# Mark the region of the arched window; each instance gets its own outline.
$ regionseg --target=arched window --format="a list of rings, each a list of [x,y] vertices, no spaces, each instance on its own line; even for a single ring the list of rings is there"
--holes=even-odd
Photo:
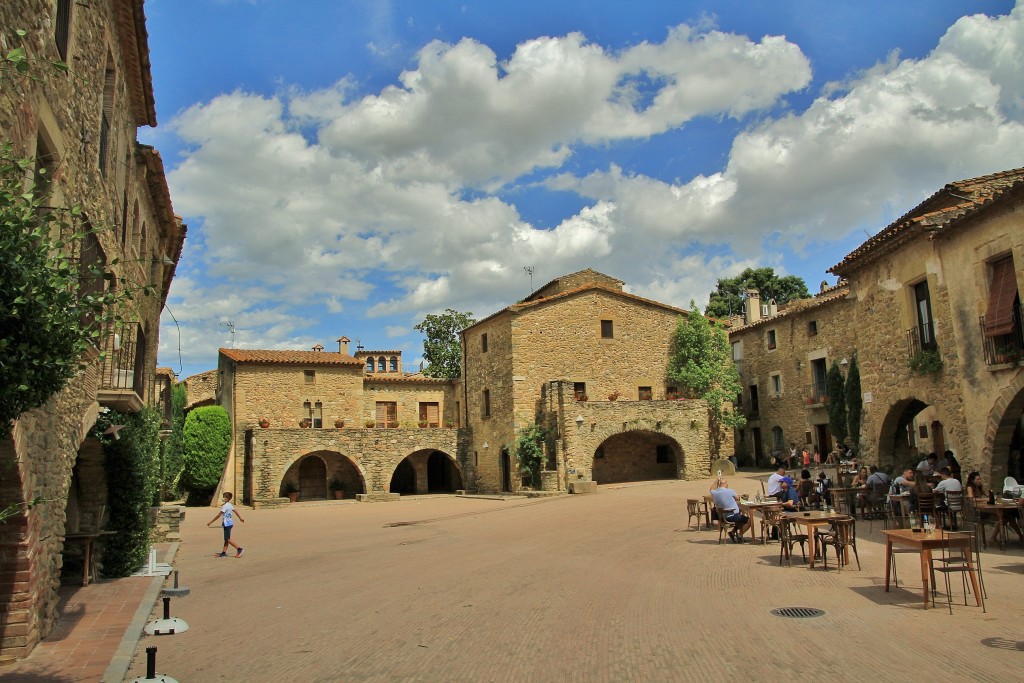
[[[386,357],[380,357],[378,361],[378,372],[386,372]]]
[[[375,362],[373,357],[367,357],[366,372],[370,373],[374,372],[375,367],[374,362]]]
[[[398,360],[396,356],[392,356],[389,361],[389,372],[398,372]]]

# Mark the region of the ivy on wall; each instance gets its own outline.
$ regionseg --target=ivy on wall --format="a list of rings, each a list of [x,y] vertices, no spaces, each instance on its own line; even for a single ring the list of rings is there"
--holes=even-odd
[[[138,413],[128,414],[109,412],[101,415],[93,431],[93,436],[100,440],[103,447],[105,472],[107,479],[109,520],[106,529],[114,532],[103,544],[103,575],[115,577],[130,575],[141,567],[147,559],[150,522],[149,509],[158,499],[160,472],[160,417],[155,409],[147,407]],[[117,439],[103,433],[112,425],[124,425],[117,433]]]

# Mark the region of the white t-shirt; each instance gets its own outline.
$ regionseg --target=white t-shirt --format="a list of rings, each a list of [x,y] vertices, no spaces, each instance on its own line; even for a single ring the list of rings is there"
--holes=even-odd
[[[934,491],[949,492],[959,492],[963,490],[962,483],[952,477],[941,480],[935,487]],[[950,504],[949,506],[951,510],[960,510],[959,502],[955,504]]]
[[[771,475],[768,480],[766,489],[767,495],[772,496],[776,495],[781,489],[781,481],[785,475],[781,475],[776,472]]]
[[[233,505],[229,502],[225,502],[221,508],[221,512],[223,516],[223,521],[222,526],[229,527],[233,526]]]

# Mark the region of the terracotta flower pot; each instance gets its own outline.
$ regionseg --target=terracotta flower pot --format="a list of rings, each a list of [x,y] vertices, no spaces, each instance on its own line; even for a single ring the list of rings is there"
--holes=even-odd
[[[270,425],[270,421],[266,418],[261,418],[258,423],[261,428],[268,428]]]

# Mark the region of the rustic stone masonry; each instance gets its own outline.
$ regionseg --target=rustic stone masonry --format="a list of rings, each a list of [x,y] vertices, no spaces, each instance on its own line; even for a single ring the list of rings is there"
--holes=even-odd
[[[41,407],[19,416],[10,439],[0,444],[0,505],[20,504],[40,496],[44,502],[0,526],[0,658],[27,655],[54,627],[66,534],[101,522],[107,494],[99,445],[87,436],[103,405],[131,404],[134,410],[154,400],[154,375],[159,336],[159,314],[174,272],[174,265],[180,254],[185,228],[173,214],[159,153],[136,142],[137,125],[156,125],[142,0],[102,0],[70,3],[66,34],[58,30],[57,3],[47,0],[6,0],[0,4],[0,51],[23,47],[31,61],[32,78],[22,78],[6,70],[0,89],[0,141],[11,142],[17,155],[36,159],[37,167],[50,171],[49,203],[54,206],[81,207],[83,219],[78,228],[91,227],[96,243],[96,264],[135,291],[149,285],[158,293],[123,302],[119,311],[124,319],[137,324],[135,367],[116,367],[123,376],[136,371],[132,388],[113,388],[100,375],[102,362],[94,352],[84,359],[87,369]],[[68,74],[53,71],[45,62],[59,60],[58,35],[66,35]],[[67,549],[69,562],[76,563],[78,550]],[[15,28],[28,32],[24,39],[15,38]]]
[[[1013,452],[1024,446],[1024,366],[1018,318],[1014,332],[997,342],[1017,351],[995,358],[996,343],[984,336],[980,318],[990,312],[994,261],[1012,257],[1017,297],[1024,288],[1024,172],[1018,169],[950,184],[857,248],[832,270],[844,281],[811,300],[790,305],[768,320],[753,320],[731,331],[730,340],[742,350],[743,409],[751,419],[740,439],[750,451],[759,435],[763,455],[773,449],[772,429],[781,428],[787,448],[790,442],[829,445],[825,405],[805,389],[812,382],[811,362],[823,358],[830,368],[833,361],[858,356],[864,404],[860,437],[862,459],[895,470],[917,463],[930,449],[954,451],[965,475],[975,469],[998,488],[1006,474],[1022,476]],[[921,339],[921,315],[917,292],[926,286],[936,348],[942,357],[942,369],[935,374],[912,372],[909,362],[915,353],[914,338]],[[758,387],[758,411],[751,404],[750,386]],[[776,349],[768,349],[768,332],[775,332]],[[781,380],[781,392],[775,393],[773,375]]]

